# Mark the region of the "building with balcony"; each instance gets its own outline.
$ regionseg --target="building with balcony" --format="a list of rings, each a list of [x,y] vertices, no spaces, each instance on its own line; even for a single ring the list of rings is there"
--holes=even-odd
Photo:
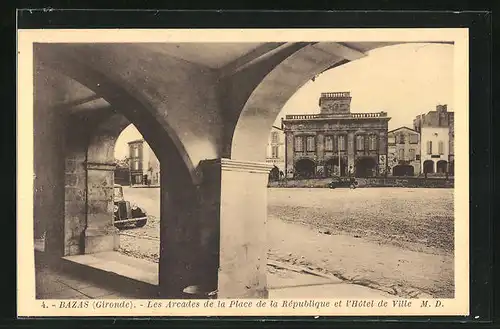
[[[350,92],[323,92],[319,98],[320,114],[288,115],[282,120],[282,127],[285,134],[285,169],[287,177],[291,178],[320,177],[330,177],[334,175],[346,176],[351,169],[356,177],[369,177],[387,174],[387,156],[388,152],[387,137],[389,117],[386,112],[366,113],[352,113],[350,107],[351,99]]]
[[[130,185],[160,185],[160,165],[159,161],[149,145],[142,139],[141,139],[128,142],[129,148],[129,158],[130,180]]]
[[[435,111],[430,111],[426,114],[421,114],[414,119],[414,130],[420,133],[421,139],[421,166],[423,174],[438,174],[443,175],[447,174],[454,175],[454,112],[449,112],[446,105],[437,105]]]
[[[267,147],[266,162],[271,163],[278,168],[278,170],[284,173],[285,171],[285,136],[283,131],[280,127],[273,126],[270,133]]]
[[[413,129],[406,127],[401,127],[396,129],[395,129],[388,132],[388,174],[394,176],[417,176],[421,173],[420,156],[420,134]]]

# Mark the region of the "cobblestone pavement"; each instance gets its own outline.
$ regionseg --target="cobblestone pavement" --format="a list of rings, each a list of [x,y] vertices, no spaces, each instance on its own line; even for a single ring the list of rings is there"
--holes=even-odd
[[[268,189],[269,200],[268,241],[270,259],[301,265],[332,274],[346,281],[376,288],[400,297],[427,297],[452,298],[454,290],[453,251],[453,189],[367,188],[354,190],[344,189],[276,189]],[[126,188],[125,197],[147,208],[150,220],[144,228],[124,230],[120,236],[122,252],[134,256],[157,261],[159,252],[159,189],[147,188],[140,189]]]

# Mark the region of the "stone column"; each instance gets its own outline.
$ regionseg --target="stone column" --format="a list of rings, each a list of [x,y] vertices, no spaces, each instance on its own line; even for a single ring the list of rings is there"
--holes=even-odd
[[[216,245],[210,236],[218,237],[218,273],[217,278],[218,298],[267,298],[268,294],[266,277],[267,267],[266,225],[267,217],[267,186],[268,174],[272,168],[271,164],[224,159],[206,161],[202,164],[204,171],[202,195],[212,194],[204,197],[204,216],[210,216],[202,221],[206,224],[202,229],[206,233],[204,239],[208,248],[214,249]]]
[[[347,163],[347,167],[348,171],[351,166],[355,169],[355,136],[354,132],[348,132],[347,139],[347,159],[348,161]]]
[[[87,225],[85,231],[84,244],[85,248],[84,250],[85,254],[116,250],[119,246],[119,236],[113,222],[113,210],[114,204],[113,197],[114,175],[115,164],[107,163],[87,163]]]

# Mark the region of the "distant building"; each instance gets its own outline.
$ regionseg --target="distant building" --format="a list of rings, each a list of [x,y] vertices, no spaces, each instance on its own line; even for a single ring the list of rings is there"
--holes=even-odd
[[[274,164],[280,171],[285,172],[285,136],[283,131],[280,127],[273,126],[270,133],[267,147],[266,162]]]
[[[454,112],[448,112],[447,105],[437,105],[435,111],[430,111],[426,114],[419,115],[414,120],[414,129],[421,134],[421,167],[423,173],[432,174],[436,173],[443,175],[448,172],[450,175],[454,175]]]
[[[285,165],[287,177],[330,177],[334,175],[346,176],[350,167],[357,177],[368,177],[386,174],[387,166],[387,137],[389,117],[386,112],[366,113],[351,113],[350,105],[351,101],[350,92],[329,92],[322,93],[318,103],[321,109],[320,114],[287,115],[282,121],[282,125],[286,138],[286,158]]]
[[[401,127],[396,129],[395,129],[388,132],[388,174],[395,176],[417,176],[421,173],[420,156],[420,134],[416,131],[407,127]]]
[[[128,143],[129,149],[130,183],[132,185],[160,185],[160,165],[156,156],[148,144],[142,139],[135,140]]]

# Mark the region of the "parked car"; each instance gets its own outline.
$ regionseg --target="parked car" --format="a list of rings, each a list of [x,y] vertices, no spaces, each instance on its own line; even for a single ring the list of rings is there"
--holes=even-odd
[[[142,227],[146,225],[147,221],[147,215],[144,209],[140,208],[136,204],[132,204],[124,199],[123,189],[121,185],[115,184],[114,187],[114,224],[118,229],[122,229],[128,226]]]
[[[358,183],[354,178],[348,177],[344,177],[334,176],[331,181],[328,185],[328,187],[332,189],[337,188],[345,188],[349,187],[349,188],[353,189],[357,187]]]

